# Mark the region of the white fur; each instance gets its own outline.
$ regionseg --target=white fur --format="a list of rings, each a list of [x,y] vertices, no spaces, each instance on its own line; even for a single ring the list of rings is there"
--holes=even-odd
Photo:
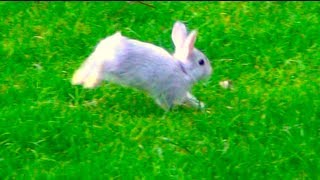
[[[193,31],[188,35],[187,30],[184,24],[178,21],[174,25],[172,33],[172,39],[175,45],[175,53],[172,55],[162,48],[149,43],[139,41],[122,36],[120,31],[100,41],[94,51],[74,74],[72,80],[72,85],[82,85],[86,88],[92,88],[96,87],[104,80],[139,89],[148,92],[163,109],[168,110],[175,104],[188,104],[197,107],[204,107],[204,104],[196,99],[190,92],[192,85],[199,80],[210,76],[212,72],[211,65],[206,56],[194,47],[197,32]],[[205,65],[199,65],[200,58],[205,61]]]

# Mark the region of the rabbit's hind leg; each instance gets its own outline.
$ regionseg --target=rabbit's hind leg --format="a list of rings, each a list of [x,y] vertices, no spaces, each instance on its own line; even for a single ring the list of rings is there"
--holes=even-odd
[[[163,98],[159,98],[155,99],[156,104],[160,106],[163,110],[167,112],[171,110],[173,105],[171,103],[171,105],[166,102]]]
[[[177,99],[176,95],[177,96],[174,92],[175,91],[170,91],[168,92],[163,92],[159,94],[156,96],[154,96],[155,99],[157,104],[163,109],[168,112],[172,110],[175,103],[176,98]]]

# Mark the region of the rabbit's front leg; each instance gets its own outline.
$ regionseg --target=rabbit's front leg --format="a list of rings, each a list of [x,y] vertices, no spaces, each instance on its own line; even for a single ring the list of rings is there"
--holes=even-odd
[[[203,109],[204,109],[205,106],[203,102],[200,101],[194,96],[189,92],[187,92],[185,97],[185,101],[184,102],[196,108]]]

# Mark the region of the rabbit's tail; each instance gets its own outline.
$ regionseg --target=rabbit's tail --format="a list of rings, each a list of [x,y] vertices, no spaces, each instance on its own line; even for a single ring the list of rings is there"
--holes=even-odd
[[[118,32],[117,32],[113,35],[101,41],[94,51],[84,63],[74,74],[72,78],[72,82],[70,82],[74,85],[83,85],[85,89],[86,88],[93,88],[99,85],[100,83],[103,79],[104,71],[103,73],[104,68],[104,64],[107,62],[113,61],[116,59],[117,55],[117,49],[122,46],[121,45],[122,36],[120,31]]]
[[[83,85],[84,88],[93,88],[99,85],[102,80],[102,70],[103,66],[98,62],[98,65],[96,61],[90,61],[90,59],[87,60],[74,74],[72,78],[72,85]]]

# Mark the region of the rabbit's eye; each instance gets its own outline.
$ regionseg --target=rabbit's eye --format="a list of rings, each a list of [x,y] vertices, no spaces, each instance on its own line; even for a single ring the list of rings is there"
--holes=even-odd
[[[198,65],[204,65],[205,63],[203,59],[200,59],[198,63],[200,64]]]

